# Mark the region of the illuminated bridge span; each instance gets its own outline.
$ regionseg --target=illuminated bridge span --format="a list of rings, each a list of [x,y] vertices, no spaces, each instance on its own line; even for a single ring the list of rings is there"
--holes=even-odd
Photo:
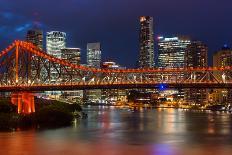
[[[162,84],[169,88],[232,88],[232,71],[230,66],[221,68],[212,67],[206,68],[163,69],[148,68],[146,69],[99,69],[73,64],[67,61],[49,55],[32,44],[22,41],[15,41],[7,48],[0,53],[0,91],[5,92],[27,92],[38,91],[61,90],[95,89],[104,89],[127,88],[158,88]],[[26,97],[22,95],[14,95],[15,96],[21,96],[22,99]]]

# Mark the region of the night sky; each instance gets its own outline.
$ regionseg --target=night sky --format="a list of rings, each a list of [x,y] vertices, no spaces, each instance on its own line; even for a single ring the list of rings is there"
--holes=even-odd
[[[209,47],[209,59],[211,59],[212,54],[225,44],[232,45],[232,0],[113,0],[25,0],[0,0],[0,49],[4,49],[11,42],[16,39],[24,39],[27,30],[33,27],[35,24],[46,32],[52,30],[63,31],[67,33],[67,46],[72,47],[80,47],[82,50],[82,59],[85,63],[86,55],[86,44],[89,42],[101,42],[102,48],[103,60],[114,60],[123,66],[134,67],[138,58],[139,48],[138,38],[139,34],[139,16],[144,15],[154,16],[154,26],[155,36],[162,35],[169,37],[177,34],[182,35],[188,35],[195,39],[205,42]]]

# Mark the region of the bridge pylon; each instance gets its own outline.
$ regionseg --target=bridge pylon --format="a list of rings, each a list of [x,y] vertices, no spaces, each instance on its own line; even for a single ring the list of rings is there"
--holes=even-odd
[[[33,95],[33,93],[25,92],[15,92],[11,94],[11,102],[16,105],[17,105],[18,109],[18,113],[21,114],[29,114],[35,112],[34,93]]]

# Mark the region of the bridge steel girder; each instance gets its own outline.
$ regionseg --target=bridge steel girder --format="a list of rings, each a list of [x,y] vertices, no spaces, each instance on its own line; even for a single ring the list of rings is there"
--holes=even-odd
[[[110,84],[85,85],[59,85],[53,85],[33,86],[12,86],[0,87],[0,92],[27,92],[46,91],[65,90],[80,90],[99,89],[127,89],[140,88],[157,89],[160,87],[161,83],[141,84],[136,83],[134,84]],[[166,89],[179,89],[183,88],[202,89],[231,89],[232,87],[232,83],[226,84],[220,83],[222,84],[214,83],[197,83],[199,84],[193,83],[162,83],[164,84]]]
[[[136,69],[99,69],[73,64],[67,61],[49,55],[32,44],[22,41],[15,41],[13,44],[0,53],[0,91],[38,91],[61,90],[72,90],[95,89],[106,89],[129,88],[157,88],[160,84],[165,83],[170,88],[213,88],[232,89],[232,66],[229,66],[221,68],[212,67],[204,68],[185,68],[163,69],[150,68]],[[52,81],[51,74],[55,75],[55,80]]]

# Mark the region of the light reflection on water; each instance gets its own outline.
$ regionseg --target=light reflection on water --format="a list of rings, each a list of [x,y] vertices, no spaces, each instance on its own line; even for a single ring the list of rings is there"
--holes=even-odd
[[[89,155],[93,155],[97,154],[102,155],[128,155],[132,154],[135,155],[139,154],[152,155],[167,155],[204,154],[208,155],[215,154],[232,154],[232,115],[227,113],[216,113],[200,111],[196,111],[192,112],[184,110],[174,109],[163,109],[135,111],[131,111],[127,109],[120,109],[109,107],[90,107],[84,110],[88,113],[88,118],[85,120],[78,121],[71,127],[53,130],[33,131],[34,130],[9,133],[0,133],[0,154],[23,154],[27,155],[36,154],[66,154]]]

